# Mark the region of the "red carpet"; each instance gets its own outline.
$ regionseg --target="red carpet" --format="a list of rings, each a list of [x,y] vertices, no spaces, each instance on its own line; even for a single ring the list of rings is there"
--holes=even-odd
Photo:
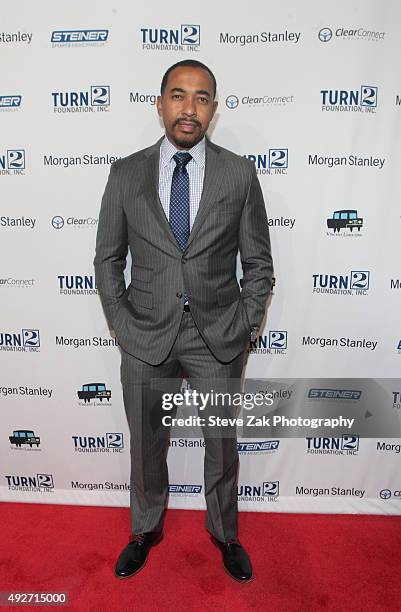
[[[253,561],[255,580],[248,584],[237,584],[227,576],[221,566],[220,553],[211,543],[204,527],[205,514],[197,511],[168,511],[166,519],[165,537],[159,545],[150,551],[147,566],[136,576],[122,582],[113,577],[114,560],[129,539],[129,509],[4,503],[0,505],[2,530],[0,576],[0,590],[35,591],[69,591],[69,607],[35,607],[44,610],[58,609],[129,612],[144,611],[228,611],[232,612],[344,610],[385,611],[401,610],[401,517],[330,515],[305,515],[240,513],[240,536]]]

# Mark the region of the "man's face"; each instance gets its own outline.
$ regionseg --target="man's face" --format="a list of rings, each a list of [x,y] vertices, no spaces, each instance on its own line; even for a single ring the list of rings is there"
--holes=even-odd
[[[157,106],[158,114],[163,120],[167,137],[178,149],[189,149],[198,143],[203,137],[215,112],[218,103],[213,100],[213,83],[210,75],[205,69],[182,66],[174,69],[169,75],[166,87],[162,96],[157,97]]]

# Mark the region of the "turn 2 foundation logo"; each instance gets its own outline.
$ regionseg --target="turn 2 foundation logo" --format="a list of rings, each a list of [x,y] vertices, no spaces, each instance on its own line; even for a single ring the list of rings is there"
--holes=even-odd
[[[20,331],[0,331],[0,351],[25,352],[39,352],[41,346],[39,329],[29,329],[25,328]]]
[[[254,342],[250,342],[248,349],[248,353],[251,355],[284,355],[287,353],[288,343],[288,332],[285,330],[269,330],[267,334],[259,336]]]
[[[200,50],[201,40],[201,28],[199,24],[181,24],[177,26],[152,27],[146,26],[140,28],[139,33],[139,37],[141,48],[145,51],[174,51],[197,52]]]
[[[276,481],[267,481],[257,484],[256,483],[250,484],[240,484],[237,488],[238,502],[259,502],[263,503],[276,502],[279,500],[280,484],[278,480]]]
[[[102,435],[75,435],[71,436],[73,444],[74,451],[78,453],[91,454],[95,453],[99,454],[122,453],[124,449],[124,435],[120,432],[109,432]]]
[[[54,113],[59,114],[109,112],[111,102],[110,91],[110,85],[91,85],[84,89],[51,91],[51,106]]]
[[[268,175],[272,176],[279,175],[286,175],[288,170],[288,163],[289,157],[288,148],[269,148],[267,152],[255,153],[249,153],[244,155],[245,158],[253,162],[255,166],[258,175]]]
[[[360,440],[358,435],[343,434],[341,438],[317,437],[310,437],[306,438],[306,450],[307,454],[318,455],[355,456],[358,454]]]
[[[324,113],[328,111],[363,113],[375,114],[378,104],[378,87],[371,85],[361,85],[354,89],[327,88],[320,90],[321,102],[321,109]]]
[[[346,274],[340,274],[318,273],[312,274],[312,292],[315,294],[322,294],[354,296],[366,296],[371,287],[370,271],[364,270],[353,270]]]
[[[26,174],[26,158],[25,149],[21,148],[11,148],[4,150],[0,150],[0,176],[22,176]]]
[[[53,474],[39,473],[37,474],[30,474],[6,475],[4,476],[7,486],[10,491],[23,492],[31,492],[48,494],[53,492],[54,487]]]

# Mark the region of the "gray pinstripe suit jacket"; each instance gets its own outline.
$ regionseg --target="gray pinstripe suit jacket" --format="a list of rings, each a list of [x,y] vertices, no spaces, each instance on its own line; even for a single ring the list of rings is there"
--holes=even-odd
[[[187,293],[193,318],[202,336],[215,357],[222,362],[230,361],[246,348],[251,326],[259,327],[264,315],[267,298],[270,292],[273,272],[267,217],[262,193],[253,163],[206,140],[206,163],[203,190],[198,212],[192,228],[186,250],[182,252],[174,237],[158,196],[158,182],[160,139],[156,144],[115,162],[111,167],[100,210],[94,263],[98,290],[109,325],[114,329],[120,344],[125,351],[150,364],[157,365],[167,357],[177,335],[182,315],[184,288]],[[132,255],[131,284],[126,288],[123,274],[129,247]],[[243,271],[242,292],[236,280],[236,258],[239,248]]]

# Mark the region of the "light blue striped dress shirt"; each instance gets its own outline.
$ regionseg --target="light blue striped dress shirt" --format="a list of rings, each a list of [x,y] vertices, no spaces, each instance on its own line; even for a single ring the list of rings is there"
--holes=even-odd
[[[203,188],[205,164],[205,136],[200,142],[190,149],[184,150],[191,154],[193,159],[189,161],[186,167],[189,175],[190,191],[190,228],[191,230],[198,210]],[[176,164],[173,157],[179,150],[165,137],[160,146],[159,175],[159,196],[166,216],[169,221],[169,213],[171,189],[172,177]]]

